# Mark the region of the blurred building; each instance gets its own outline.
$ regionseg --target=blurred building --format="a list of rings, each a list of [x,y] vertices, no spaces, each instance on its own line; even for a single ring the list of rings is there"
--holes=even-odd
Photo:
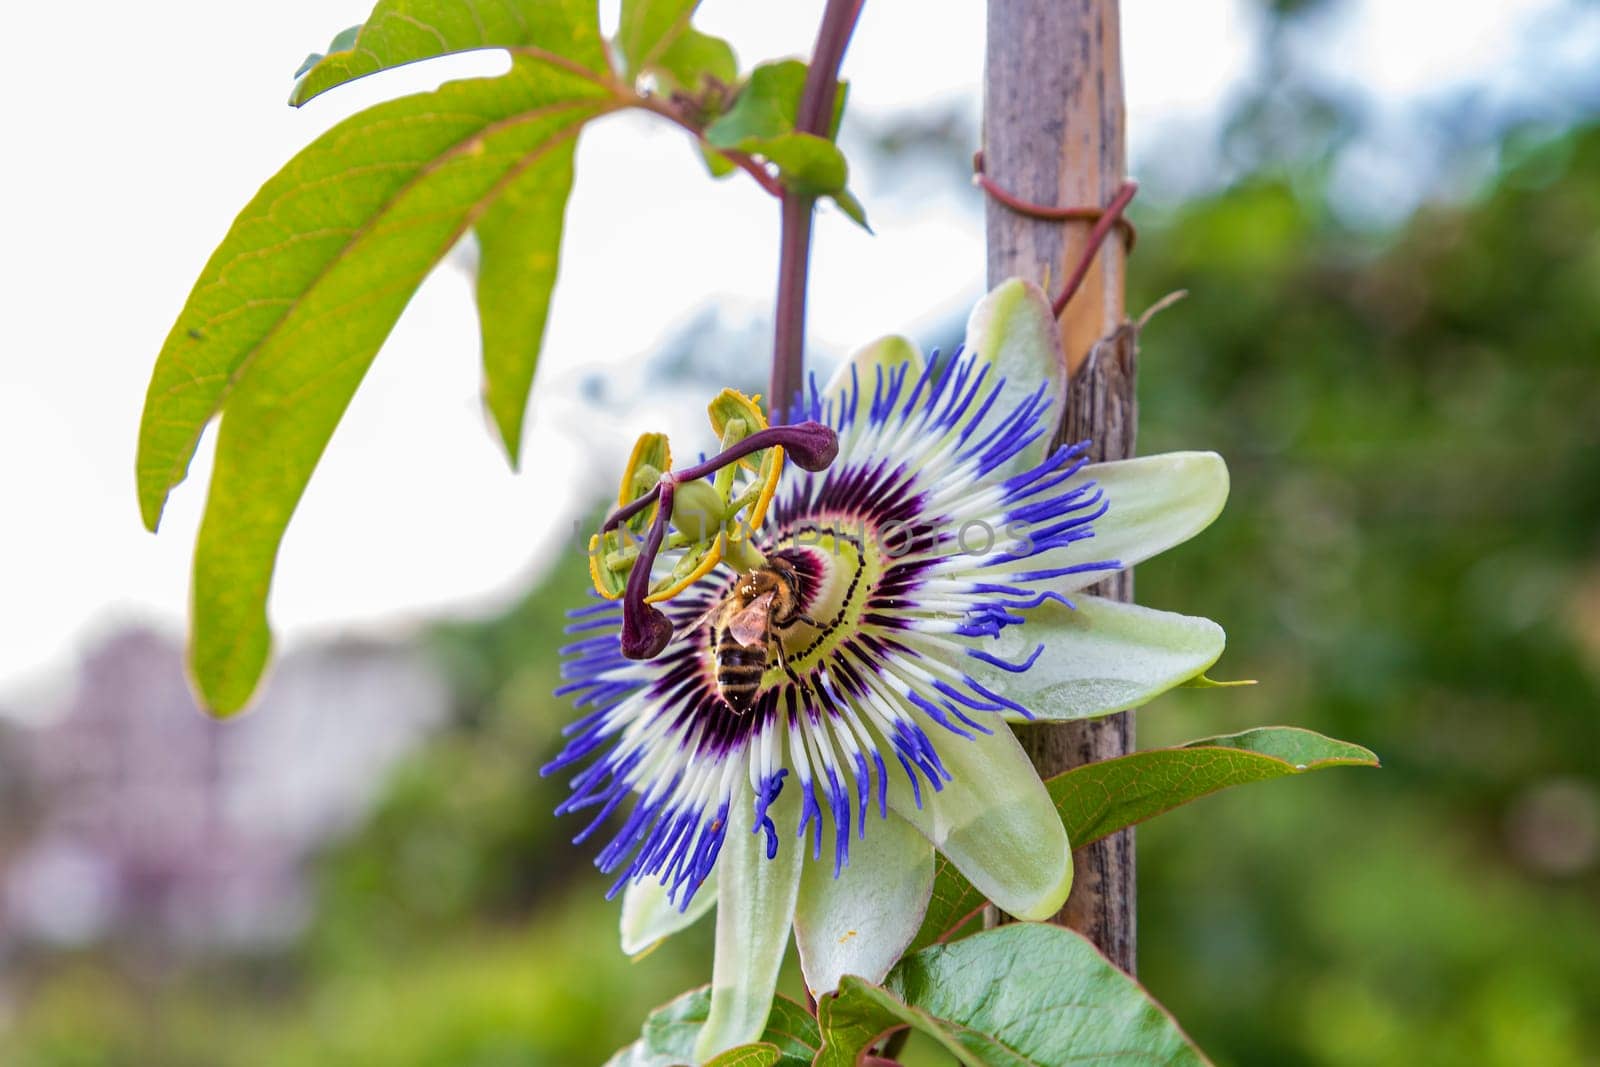
[[[299,930],[306,913],[305,863],[317,848],[357,824],[374,797],[387,769],[444,717],[449,697],[442,678],[406,644],[337,643],[283,656],[253,711],[234,721],[217,722],[198,710],[185,679],[182,648],[174,639],[146,628],[118,630],[94,646],[82,660],[75,686],[61,704],[24,717],[41,725],[16,728],[3,753],[8,802],[0,824],[0,948],[31,944],[82,945],[110,940],[234,948],[278,944]]]

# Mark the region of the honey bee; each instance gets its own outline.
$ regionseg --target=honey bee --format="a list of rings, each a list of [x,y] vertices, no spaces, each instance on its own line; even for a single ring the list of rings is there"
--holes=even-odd
[[[779,663],[788,670],[781,639],[782,632],[797,622],[818,625],[800,609],[800,577],[792,562],[774,555],[766,565],[742,577],[709,615],[715,679],[718,694],[736,715],[748,712],[759,694],[762,678],[774,653]]]

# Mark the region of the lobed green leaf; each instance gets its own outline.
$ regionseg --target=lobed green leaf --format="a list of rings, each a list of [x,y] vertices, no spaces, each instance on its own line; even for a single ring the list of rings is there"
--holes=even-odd
[[[289,101],[295,107],[336,86],[379,71],[443,55],[487,48],[532,48],[546,50],[552,59],[564,60],[575,68],[597,73],[610,71],[605,42],[600,34],[593,0],[380,0],[365,23],[335,37],[328,53],[302,69]]]
[[[476,282],[476,301],[479,313],[484,377],[484,401],[513,466],[519,464],[524,418],[542,344],[558,267],[566,204],[571,190],[576,138],[556,144],[513,179],[489,206],[474,228],[480,253]]]
[[[550,243],[551,237],[510,239],[505,215],[489,216],[500,195],[518,193],[507,211],[529,210],[523,179],[569,175],[571,143],[586,121],[618,105],[615,96],[591,77],[524,56],[505,77],[459,82],[374,107],[339,124],[291,160],[245,207],[203,271],[156,360],[142,420],[137,465],[141,511],[154,531],[171,489],[181,482],[206,424],[224,408],[212,481],[195,557],[191,665],[205,703],[220,714],[239,710],[254,690],[271,646],[264,606],[282,533],[326,444],[372,359],[423,277],[474,224],[487,219],[491,305],[504,299],[507,258]],[[499,372],[490,356],[492,398],[509,394],[525,372]],[[556,211],[557,238],[564,187],[533,198]],[[526,340],[533,327],[527,322],[506,328],[506,336]]]
[[[1070,1064],[1203,1064],[1208,1062],[1172,1018],[1137,982],[1111,964],[1084,937],[1062,927],[1018,922],[948,945],[934,946],[904,958],[881,987],[847,977],[837,995],[824,997],[818,1005],[823,1044],[816,1058],[817,1067],[853,1067],[882,1034],[905,1025],[928,1036],[961,1063],[974,1067],[1043,1067]]]

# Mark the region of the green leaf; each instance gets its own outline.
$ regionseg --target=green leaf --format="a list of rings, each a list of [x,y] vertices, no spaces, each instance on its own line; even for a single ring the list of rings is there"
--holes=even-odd
[[[593,0],[382,0],[374,8],[365,24],[336,36],[328,54],[300,71],[289,103],[297,107],[333,87],[379,71],[438,56],[486,48],[525,48],[546,51],[551,59],[597,74],[610,70],[604,41],[600,34]]]
[[[700,0],[624,0],[616,42],[626,62],[628,73],[635,78],[646,73],[656,75],[666,93],[680,88],[691,93],[700,92],[709,78],[730,87],[737,78],[737,62],[732,48],[726,40],[699,32],[689,24]]]
[[[565,210],[572,184],[575,138],[553,147],[519,175],[494,200],[475,227],[480,255],[475,287],[482,340],[485,402],[514,468],[519,462],[524,417],[544,336],[551,295],[557,276]]]
[[[725,39],[703,33],[691,27],[677,37],[656,59],[653,70],[664,89],[680,88],[691,93],[701,93],[713,82],[729,87],[737,80],[738,68],[736,55],[732,47]]]
[[[988,903],[984,895],[962,876],[953,863],[942,855],[936,855],[934,884],[922,924],[906,951],[908,955],[944,940],[974,917]]]
[[[843,192],[848,179],[848,166],[843,155],[830,140],[804,133],[790,133],[766,139],[746,138],[737,146],[742,150],[766,159],[778,168],[780,177],[788,188],[809,196],[831,195]]]
[[[705,986],[684,994],[652,1012],[644,1024],[640,1038],[614,1055],[607,1063],[607,1067],[671,1067],[694,1062],[694,1044],[709,1012],[711,999],[710,986]],[[761,1036],[761,1044],[776,1049],[777,1060],[754,1061],[780,1064],[784,1067],[802,1067],[811,1063],[822,1041],[816,1023],[804,1007],[782,996],[775,999],[766,1030]],[[733,1055],[750,1050],[751,1045],[727,1051],[724,1055]]]
[[[730,176],[738,170],[738,166],[719,151],[697,141],[697,147],[709,174],[715,179],[720,179]]]
[[[1167,1012],[1134,980],[1111,964],[1082,936],[1061,927],[1023,923],[991,930],[953,944],[928,948],[904,959],[881,988],[847,977],[839,993],[818,1003],[824,1044],[815,1061],[818,1067],[852,1067],[884,1031],[906,1025],[928,1036],[960,1062],[974,1067],[1044,1067],[1071,1064],[1203,1064],[1208,1062]]]
[[[1378,766],[1378,758],[1366,748],[1294,727],[1265,727],[1238,734],[1199,740],[1180,747],[1148,750],[1075,768],[1045,782],[1075,849],[1082,848],[1116,832],[1224,788],[1340,766]],[[983,896],[941,857],[927,914],[909,952],[940,941],[966,921],[984,902]]]
[[[528,173],[565,154],[585,122],[617,105],[614,96],[591,77],[524,57],[505,76],[459,82],[377,106],[340,123],[291,160],[247,205],[205,267],[156,361],[141,425],[137,471],[143,520],[154,531],[170,490],[183,479],[205,425],[224,411],[210,491],[195,556],[191,666],[205,704],[223,715],[242,708],[256,685],[271,646],[264,608],[279,542],[313,469],[372,359],[421,280],[450,248]],[[502,262],[504,216],[491,227],[492,260]],[[529,336],[527,326],[506,335]]]
[[[753,69],[730,109],[706,128],[705,137],[710,144],[724,148],[741,148],[743,143],[779,137],[794,132],[799,105],[808,71],[804,62],[792,59],[760,64]]]
[[[348,50],[353,47],[358,37],[361,28],[360,24],[348,28],[335,35],[328,47],[330,53]],[[325,53],[310,53],[294,74],[297,80],[325,58]]]
[[[705,1067],[773,1067],[782,1060],[782,1054],[776,1046],[763,1043],[757,1043],[738,1047],[727,1051],[706,1061]]]
[[[1222,629],[1211,621],[1077,593],[1073,609],[1052,600],[1026,612],[1026,624],[1006,629],[997,638],[973,642],[973,648],[1011,663],[1027,661],[1041,643],[1045,649],[1030,669],[1017,674],[973,656],[957,657],[956,666],[985,687],[1000,692],[1028,709],[1038,721],[1060,721],[1100,716],[1139,706],[1156,696],[1197,677],[1220,657],[1226,640]],[[1007,713],[1008,721],[1030,721],[1018,713]]]
[[[829,138],[796,131],[796,117],[806,78],[806,65],[798,60],[784,60],[756,66],[730,109],[706,128],[704,138],[713,147],[735,150],[763,158],[777,167],[786,186],[808,196],[834,196],[847,216],[866,228],[865,214],[858,200],[847,191],[848,163],[833,141],[847,94],[843,82],[837,95]]]
[[[1046,783],[1077,848],[1224,788],[1340,766],[1378,766],[1377,756],[1365,748],[1299,728],[1269,727],[1229,736],[1204,739],[1176,748],[1148,750],[1075,768]]]

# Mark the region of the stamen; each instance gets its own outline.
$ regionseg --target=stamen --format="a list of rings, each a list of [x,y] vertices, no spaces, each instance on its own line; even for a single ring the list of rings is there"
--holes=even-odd
[[[620,639],[623,655],[634,660],[651,659],[660,654],[673,637],[674,625],[662,612],[646,602],[651,571],[665,535],[665,528],[671,516],[675,485],[697,481],[753,453],[774,447],[783,447],[785,456],[803,469],[814,472],[825,470],[838,454],[837,433],[819,422],[806,422],[793,425],[771,427],[749,435],[711,459],[681,471],[664,473],[653,490],[613,512],[602,526],[602,534],[609,533],[656,501],[659,505],[646,538],[628,576],[624,597]]]

